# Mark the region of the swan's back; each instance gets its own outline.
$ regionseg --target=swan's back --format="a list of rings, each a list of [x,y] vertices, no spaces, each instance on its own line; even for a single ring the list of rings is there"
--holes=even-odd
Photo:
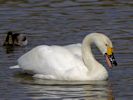
[[[76,56],[81,58],[82,59],[81,46],[81,44],[79,43],[75,44],[72,44],[64,46],[64,47],[70,51],[70,53],[71,51],[73,55],[74,54]]]

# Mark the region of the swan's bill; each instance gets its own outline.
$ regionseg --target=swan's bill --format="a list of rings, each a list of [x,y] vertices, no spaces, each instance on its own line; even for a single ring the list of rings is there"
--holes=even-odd
[[[112,55],[107,55],[109,54],[105,53],[106,61],[110,69],[111,67],[112,69],[113,65],[117,66],[117,62],[116,62],[113,52]]]
[[[113,48],[112,48],[108,46],[107,49],[107,55],[112,55],[113,53]]]

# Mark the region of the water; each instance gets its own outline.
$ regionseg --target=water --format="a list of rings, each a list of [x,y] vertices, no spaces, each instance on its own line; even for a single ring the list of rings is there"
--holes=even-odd
[[[133,100],[133,60],[133,45],[132,47],[133,39],[133,35],[132,31],[133,27],[133,0],[44,0],[6,0],[1,0],[0,3],[0,59],[0,100],[49,100],[53,99],[58,100],[64,99],[62,100],[85,100],[83,99],[90,100]],[[84,36],[91,32],[102,32],[109,36],[113,42],[115,47],[115,55],[118,62],[118,66],[109,71],[109,81],[94,81],[76,82],[56,81],[32,79],[32,77],[28,75],[23,74],[20,70],[9,70],[9,68],[7,67],[17,64],[17,59],[23,54],[32,48],[38,45],[43,44],[53,45],[52,44],[64,45],[72,43],[77,43],[81,42]],[[29,42],[28,46],[24,47],[16,47],[12,50],[8,50],[8,48],[3,47],[2,44],[4,40],[5,33],[10,30],[17,32],[23,32],[27,34]],[[103,58],[95,49],[97,55],[97,59],[101,61],[105,65]]]

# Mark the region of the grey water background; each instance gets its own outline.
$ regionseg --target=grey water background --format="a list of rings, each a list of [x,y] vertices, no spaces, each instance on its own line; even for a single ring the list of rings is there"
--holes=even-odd
[[[50,100],[54,99],[55,100],[133,100],[133,1],[131,0],[0,0],[0,100]],[[109,73],[109,81],[90,81],[80,82],[70,81],[72,82],[45,80],[33,79],[31,76],[23,74],[20,69],[10,70],[8,66],[16,65],[18,57],[19,57],[37,45],[46,44],[50,45],[54,44],[61,45],[65,45],[73,43],[77,43],[81,42],[85,35],[86,35],[92,32],[101,32],[109,36],[113,42],[115,50],[115,54],[118,64],[119,65],[111,70],[109,70],[105,63],[104,58],[100,53],[98,53],[96,48],[92,49],[95,53],[97,59],[106,66]],[[12,31],[20,33],[25,33],[28,37],[29,44],[25,47],[16,47],[12,49],[6,48],[2,46],[7,31]]]

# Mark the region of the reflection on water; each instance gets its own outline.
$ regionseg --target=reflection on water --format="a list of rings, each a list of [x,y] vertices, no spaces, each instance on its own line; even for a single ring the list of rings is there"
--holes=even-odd
[[[69,99],[104,100],[133,100],[133,76],[133,63],[132,59],[133,49],[132,43],[133,39],[132,28],[133,30],[133,5],[132,0],[44,0],[0,0],[0,63],[0,100],[36,100],[43,99],[47,100],[56,99],[56,100],[63,99]],[[9,70],[8,66],[17,65],[17,60],[20,56],[34,47],[38,45],[45,44],[51,45],[53,44],[64,45],[72,43],[81,43],[84,36],[91,32],[102,32],[110,37],[114,44],[116,56],[119,65],[111,70],[107,69],[109,73],[109,81],[100,81],[72,82],[56,81],[33,79],[30,74],[29,76],[19,72],[19,69],[13,70]],[[25,47],[2,47],[7,31],[11,31],[21,33],[27,33],[29,44]],[[97,59],[105,65],[101,55],[94,49]]]
[[[10,46],[5,46],[4,48],[7,54],[10,53],[12,53],[14,51],[14,47],[9,45]]]
[[[112,93],[111,87],[109,86],[107,81],[87,81],[83,82],[79,81],[65,81],[47,80],[37,79],[33,79],[32,76],[25,73],[24,73],[18,72],[20,73],[16,73],[15,76],[14,75],[16,81],[22,84],[25,84],[29,86],[25,88],[28,90],[26,94],[27,94],[30,99],[54,99],[77,99],[75,100],[79,99],[94,100],[96,99],[101,100],[114,100],[114,97]]]

